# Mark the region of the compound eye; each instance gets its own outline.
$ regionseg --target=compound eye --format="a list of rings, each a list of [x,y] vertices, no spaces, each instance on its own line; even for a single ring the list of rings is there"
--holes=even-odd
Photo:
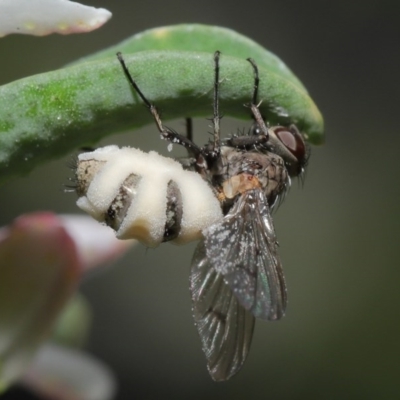
[[[274,132],[278,138],[282,143],[296,158],[300,162],[305,159],[306,155],[306,150],[304,141],[302,136],[298,130],[293,124],[289,128],[280,126],[274,128]]]

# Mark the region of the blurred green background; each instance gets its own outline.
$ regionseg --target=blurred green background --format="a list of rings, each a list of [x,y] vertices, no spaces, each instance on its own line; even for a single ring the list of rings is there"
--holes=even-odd
[[[185,22],[195,22],[226,26],[252,38],[282,58],[305,84],[325,117],[327,141],[323,147],[313,148],[304,188],[295,181],[285,202],[274,216],[288,288],[289,302],[287,316],[278,323],[257,323],[252,349],[243,370],[227,383],[215,383],[210,379],[192,318],[188,286],[189,266],[195,244],[182,247],[164,245],[154,250],[139,245],[113,268],[104,270],[83,283],[82,290],[94,307],[94,324],[88,348],[113,368],[119,380],[119,399],[241,399],[264,398],[282,400],[309,399],[400,399],[400,267],[399,263],[400,203],[398,152],[400,148],[399,115],[399,77],[400,1],[366,0],[362,2],[310,0],[294,1],[251,0],[226,2],[213,0],[84,1],[86,4],[107,8],[113,12],[113,19],[100,30],[90,34],[39,38],[13,35],[0,40],[1,84],[26,76],[58,68],[73,60],[106,47],[147,28]],[[17,179],[0,188],[0,223],[6,224],[21,213],[47,209],[63,213],[77,212],[74,194],[63,193],[63,187],[71,173],[66,166],[70,158],[42,166],[25,178]],[[155,149],[166,154],[166,146],[152,126],[136,132],[112,136],[102,143],[128,144],[146,150]],[[246,122],[223,119],[221,128],[227,134],[247,126]],[[195,121],[195,132],[207,132],[208,121]],[[200,144],[206,140],[205,133],[194,136]],[[168,124],[183,130],[182,121]]]

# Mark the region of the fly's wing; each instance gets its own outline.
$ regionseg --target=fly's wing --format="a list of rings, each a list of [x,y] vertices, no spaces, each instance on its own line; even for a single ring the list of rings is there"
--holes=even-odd
[[[205,237],[204,242],[208,262],[215,272],[223,275],[225,283],[227,283],[242,306],[258,318],[272,320],[280,319],[284,315],[287,301],[285,280],[277,250],[278,244],[266,196],[260,189],[254,189],[246,192],[239,197],[229,212],[220,223],[214,224],[204,232]]]
[[[211,376],[215,381],[222,381],[228,379],[239,371],[247,356],[251,343],[255,321],[255,317],[240,304],[230,288],[224,281],[224,277],[213,268],[207,255],[203,240],[197,247],[193,258],[190,282],[193,305],[193,313],[195,321],[202,343],[202,347],[208,362],[208,369]]]

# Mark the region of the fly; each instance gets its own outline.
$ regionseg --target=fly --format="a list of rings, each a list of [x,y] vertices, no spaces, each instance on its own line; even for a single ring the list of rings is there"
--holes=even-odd
[[[289,186],[291,177],[302,176],[308,159],[308,151],[303,136],[295,125],[268,127],[260,113],[258,100],[259,76],[256,63],[249,58],[254,74],[254,88],[249,106],[254,122],[248,133],[221,139],[220,134],[219,91],[220,87],[220,52],[216,51],[214,57],[213,140],[201,148],[192,141],[191,120],[188,120],[186,135],[182,135],[164,126],[156,108],[144,95],[131,75],[121,54],[116,54],[126,76],[132,87],[150,111],[162,138],[172,143],[181,145],[187,149],[190,158],[180,164],[208,185],[204,191],[210,191],[220,210],[198,231],[200,240],[193,257],[190,276],[190,287],[193,304],[193,316],[199,334],[211,377],[217,381],[227,380],[239,371],[246,359],[251,343],[256,318],[267,320],[278,320],[284,316],[287,302],[286,288],[271,211],[283,197]],[[134,197],[140,193],[139,182],[142,175],[124,172],[117,183],[113,183],[116,189],[101,212],[85,198],[86,210],[112,226],[117,222],[129,228],[120,237],[136,231],[124,222],[125,214],[132,213]],[[172,174],[165,192],[163,213],[168,215],[162,221],[160,233],[155,243],[183,238],[181,222],[185,211],[185,196],[179,194],[187,181]],[[109,159],[94,155],[81,159],[97,161],[89,169],[85,166],[82,170],[97,173]],[[84,181],[83,197],[90,191],[89,182],[97,180],[98,187],[92,193],[97,193],[107,184],[92,176],[83,178],[76,177]],[[123,206],[125,193],[129,193],[129,206]]]

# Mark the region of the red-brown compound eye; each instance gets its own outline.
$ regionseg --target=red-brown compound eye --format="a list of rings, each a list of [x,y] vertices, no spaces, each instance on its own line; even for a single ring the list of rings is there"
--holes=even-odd
[[[306,156],[306,150],[304,141],[302,136],[298,130],[293,124],[289,128],[285,127],[275,127],[274,132],[277,137],[288,150],[295,156],[297,160],[301,163],[303,162]]]

